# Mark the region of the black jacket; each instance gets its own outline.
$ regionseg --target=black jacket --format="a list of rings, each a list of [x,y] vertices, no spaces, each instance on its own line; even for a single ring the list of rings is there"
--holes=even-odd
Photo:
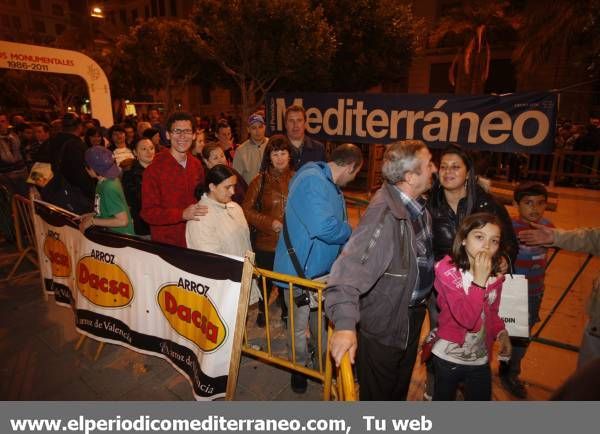
[[[497,216],[502,223],[502,240],[513,265],[518,251],[518,242],[513,229],[510,217],[504,206],[496,202],[491,195],[484,191],[479,185],[475,184],[471,199],[473,209],[468,213],[469,201],[467,197],[460,200],[455,214],[446,201],[443,188],[437,181],[431,189],[428,204],[432,218],[433,246],[435,260],[438,261],[451,252],[454,238],[461,221],[470,214],[481,212],[488,212]]]
[[[92,204],[95,196],[95,180],[89,176],[85,169],[86,166],[84,156],[87,147],[83,141],[77,136],[70,133],[60,132],[53,137],[48,141],[43,143],[34,157],[34,161],[44,162],[52,164],[52,169],[54,173],[59,173],[72,185],[77,187]],[[64,145],[64,150],[59,168],[60,151]]]
[[[299,170],[302,166],[308,162],[326,161],[325,149],[324,145],[320,142],[305,136],[303,143],[300,149],[298,149],[294,146],[292,146],[292,155],[291,157],[293,165],[295,171]]]
[[[140,164],[138,160],[135,160],[130,169],[123,172],[122,183],[125,196],[130,209],[131,216],[134,224],[134,230],[136,235],[150,235],[150,229],[148,224],[140,217],[140,213],[142,201],[142,178],[145,168]]]

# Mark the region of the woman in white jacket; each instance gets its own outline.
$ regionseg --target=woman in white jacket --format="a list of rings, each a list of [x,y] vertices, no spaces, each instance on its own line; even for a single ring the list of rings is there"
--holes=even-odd
[[[241,207],[232,200],[237,180],[233,169],[224,165],[216,165],[207,172],[204,185],[199,185],[196,190],[196,197],[200,198],[199,203],[208,207],[208,213],[194,220],[188,220],[186,227],[186,240],[188,248],[212,253],[244,257],[246,252],[252,249],[250,239],[249,227]],[[249,306],[259,301],[259,290],[254,279],[253,281],[249,302]]]
[[[196,196],[200,198],[199,204],[208,206],[208,212],[196,220],[188,221],[186,227],[186,239],[188,248],[214,253],[244,257],[246,250],[252,250],[250,240],[249,228],[242,209],[239,205],[231,200],[237,180],[233,171],[230,167],[223,165],[216,165],[207,172],[204,185],[199,185],[196,191]]]

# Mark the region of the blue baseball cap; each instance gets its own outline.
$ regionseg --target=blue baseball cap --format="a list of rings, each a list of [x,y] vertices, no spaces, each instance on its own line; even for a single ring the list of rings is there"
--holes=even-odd
[[[100,176],[111,179],[117,178],[120,174],[121,171],[115,162],[113,153],[105,147],[97,145],[86,150],[85,155],[85,163]]]
[[[253,113],[255,114],[250,115],[248,119],[248,126],[251,126],[255,124],[259,123],[264,125],[265,123],[263,116],[257,113]]]

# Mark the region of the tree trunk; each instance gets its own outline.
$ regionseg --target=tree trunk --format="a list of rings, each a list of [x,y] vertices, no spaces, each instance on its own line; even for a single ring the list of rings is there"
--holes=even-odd
[[[174,106],[173,102],[174,98],[174,87],[175,89],[174,80],[175,73],[170,67],[166,72],[164,77],[165,103],[165,109],[168,117],[172,114],[174,110]]]
[[[464,52],[457,63],[455,91],[455,95],[476,95],[483,94],[485,89],[485,81],[483,77],[486,62],[485,53],[479,53],[473,52],[472,57],[471,68],[469,73],[465,70],[464,61]]]
[[[472,75],[471,94],[476,95],[485,94],[485,84],[487,80],[488,70],[488,56],[492,54],[488,51],[489,47],[486,42],[480,47],[480,51],[477,52],[473,60],[472,71]]]
[[[171,115],[173,111],[172,96],[172,87],[171,78],[167,77],[165,85],[165,106],[167,115],[169,116]]]
[[[470,94],[470,78],[465,70],[464,65],[464,53],[462,53],[456,65],[455,93],[457,95],[466,95]]]
[[[484,61],[479,55],[474,60],[472,67],[471,76],[471,83],[470,95],[480,95],[484,93],[485,86],[485,82],[483,76],[484,73],[483,68],[482,61]]]
[[[240,127],[240,142],[245,141],[247,137],[248,119],[251,114],[256,110],[256,99],[255,84],[253,80],[247,81],[243,79],[239,83],[241,98],[241,105],[242,117]]]

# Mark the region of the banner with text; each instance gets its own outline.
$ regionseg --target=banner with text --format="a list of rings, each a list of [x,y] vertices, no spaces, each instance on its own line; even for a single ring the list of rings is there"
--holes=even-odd
[[[464,96],[427,94],[421,95],[414,94],[314,93],[269,93],[266,98],[268,134],[285,131],[285,108],[293,104],[302,105],[306,111],[306,132],[318,139],[359,143],[389,143],[400,140],[419,139],[436,148],[444,147],[450,143],[458,143],[466,148],[482,150],[505,152],[552,153],[554,140],[557,106],[557,94],[548,92],[538,92],[502,95]]]
[[[98,340],[122,345],[139,352],[164,358],[188,379],[198,400],[216,399],[225,396],[242,279],[243,258],[231,258],[147,241],[96,229],[88,230],[85,235],[78,230],[75,216],[51,205],[35,201],[34,222],[39,251],[40,265],[46,291],[54,293],[57,303],[73,306],[77,330]]]

